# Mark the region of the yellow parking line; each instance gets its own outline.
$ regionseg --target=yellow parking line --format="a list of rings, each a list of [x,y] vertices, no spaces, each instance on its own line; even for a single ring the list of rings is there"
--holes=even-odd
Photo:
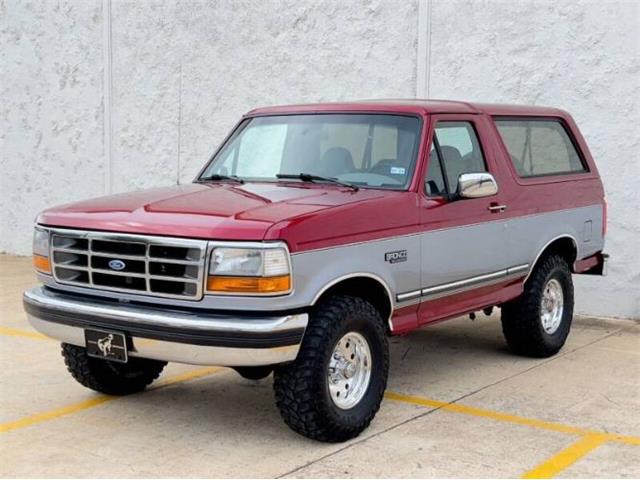
[[[0,334],[8,336],[15,336],[29,338],[41,340],[51,340],[50,338],[37,332],[7,327],[0,327]]]
[[[26,427],[64,416],[91,408],[118,398],[104,395],[101,395],[90,399],[52,410],[33,415],[16,420],[1,424],[0,429],[2,433]]]
[[[640,446],[640,437],[616,434],[608,434],[609,440],[624,443],[631,445]]]
[[[607,441],[614,441],[632,445],[640,446],[640,437],[620,434],[599,432],[563,424],[534,419],[463,405],[439,401],[431,399],[388,391],[384,394],[387,399],[469,415],[533,427],[562,433],[593,437],[605,437]],[[65,415],[87,409],[118,397],[101,396],[66,407],[28,417],[12,422],[0,424],[0,433]],[[216,367],[198,370],[175,376],[157,384],[153,389],[211,374],[221,369]],[[50,338],[37,332],[7,327],[0,327],[0,335],[14,336],[42,340],[51,340]]]
[[[552,478],[595,449],[610,439],[608,435],[590,434],[581,437],[581,438],[542,463],[533,469],[525,473],[521,478],[530,479],[547,479]]]
[[[55,409],[22,418],[11,422],[0,424],[0,433],[6,432],[30,426],[82,411],[123,397],[100,395],[93,398]],[[178,383],[196,379],[215,373],[222,371],[224,369],[217,367],[208,367],[180,374],[170,377],[154,386],[149,390],[154,390]]]
[[[458,404],[439,401],[417,396],[405,395],[389,391],[385,393],[385,397],[391,400],[423,406],[442,409],[447,411],[479,417],[553,431],[563,433],[584,436],[599,436],[606,437],[606,440],[620,442],[635,445],[640,445],[640,437],[616,434],[610,434],[603,432],[592,431],[574,426],[534,419]]]

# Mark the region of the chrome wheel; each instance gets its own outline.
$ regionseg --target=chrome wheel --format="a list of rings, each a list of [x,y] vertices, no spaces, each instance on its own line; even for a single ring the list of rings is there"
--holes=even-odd
[[[364,336],[355,332],[349,332],[338,341],[331,356],[328,372],[328,380],[329,392],[332,400],[337,407],[345,410],[353,407],[359,403],[365,395],[371,379],[371,351],[368,343]]]
[[[540,318],[544,331],[549,334],[554,334],[558,329],[562,320],[564,308],[564,298],[562,286],[559,281],[555,279],[550,279],[544,287],[540,308]]]

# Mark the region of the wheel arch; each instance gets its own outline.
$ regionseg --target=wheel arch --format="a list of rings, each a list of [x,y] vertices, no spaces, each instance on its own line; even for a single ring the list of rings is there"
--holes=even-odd
[[[315,296],[311,306],[314,306],[324,298],[333,295],[340,294],[356,296],[368,301],[379,311],[381,315],[387,322],[390,331],[393,330],[391,319],[394,308],[393,298],[391,290],[386,282],[378,275],[366,272],[358,272],[339,277],[326,284]]]
[[[563,257],[567,262],[572,272],[574,271],[574,264],[578,257],[578,244],[574,236],[567,234],[562,234],[551,239],[542,247],[536,256],[527,275],[523,281],[526,282],[536,267],[542,257],[546,254],[553,253],[557,253]]]

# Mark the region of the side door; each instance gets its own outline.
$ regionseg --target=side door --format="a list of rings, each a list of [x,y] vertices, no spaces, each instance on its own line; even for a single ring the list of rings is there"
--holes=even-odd
[[[430,129],[431,146],[424,173],[424,186],[421,198],[421,282],[422,286],[419,313],[420,323],[426,323],[484,306],[502,287],[509,265],[507,250],[507,221],[504,217],[503,195],[500,191],[500,176],[496,166],[491,131],[486,117],[479,115],[443,115],[431,116]],[[462,198],[458,191],[458,179],[463,173],[491,173],[498,184],[498,192],[490,196],[479,198]]]

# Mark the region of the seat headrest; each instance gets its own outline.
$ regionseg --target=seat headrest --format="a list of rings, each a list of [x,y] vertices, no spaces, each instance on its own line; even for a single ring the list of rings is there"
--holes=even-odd
[[[462,156],[459,150],[452,146],[441,146],[440,149],[445,161],[447,165],[450,164],[460,165],[462,162]]]
[[[353,160],[350,151],[343,147],[331,147],[322,156],[319,167],[320,173],[325,176],[335,177],[342,174],[351,172],[355,169]]]

